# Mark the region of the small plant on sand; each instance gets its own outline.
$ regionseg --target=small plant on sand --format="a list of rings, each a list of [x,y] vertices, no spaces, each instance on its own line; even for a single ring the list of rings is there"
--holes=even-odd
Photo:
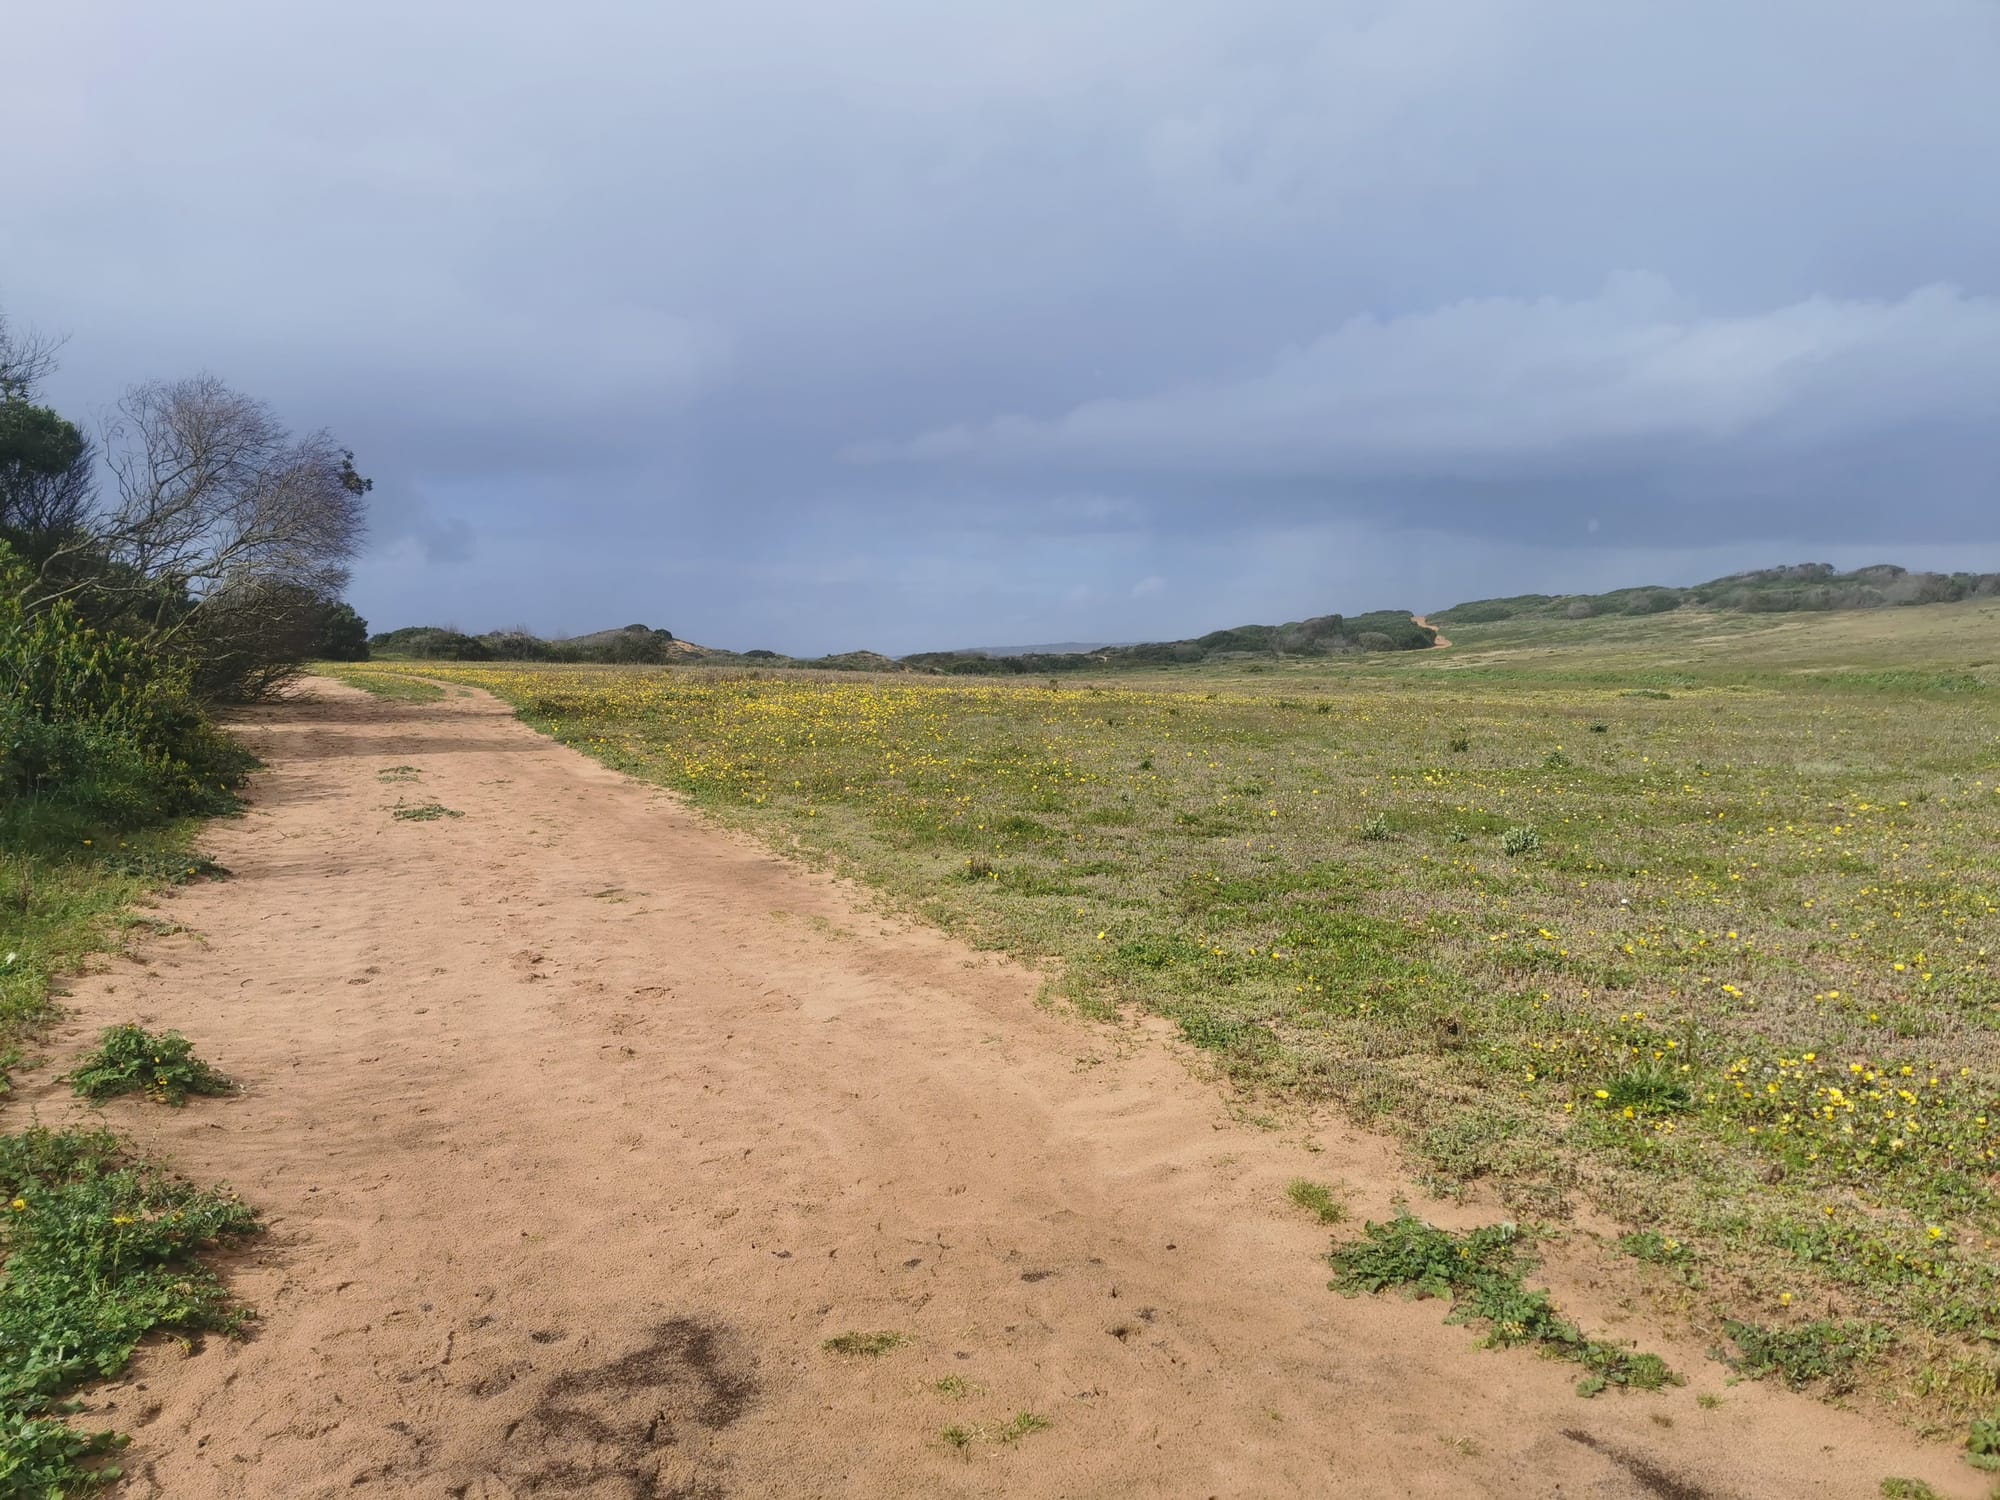
[[[230,1306],[219,1280],[196,1258],[198,1252],[257,1228],[251,1211],[231,1196],[197,1189],[146,1164],[123,1160],[116,1137],[101,1131],[53,1131],[37,1127],[0,1138],[0,1245],[6,1252],[4,1279],[0,1279],[0,1495],[37,1499],[82,1493],[118,1477],[116,1467],[85,1468],[83,1462],[112,1452],[124,1441],[113,1434],[77,1432],[60,1420],[62,1399],[75,1385],[122,1371],[139,1341],[154,1330],[235,1332],[249,1315]]]
[[[968,1449],[978,1436],[977,1429],[959,1424],[955,1424],[941,1429],[940,1437],[949,1446],[958,1451],[963,1452]]]
[[[1575,1324],[1560,1316],[1547,1292],[1527,1289],[1522,1274],[1531,1265],[1516,1225],[1503,1222],[1456,1236],[1404,1213],[1389,1223],[1367,1223],[1361,1240],[1336,1248],[1329,1257],[1336,1274],[1331,1287],[1353,1297],[1399,1286],[1409,1297],[1448,1297],[1455,1305],[1449,1322],[1486,1321],[1488,1348],[1533,1344],[1549,1356],[1580,1363],[1587,1372],[1577,1385],[1579,1395],[1592,1396],[1613,1384],[1653,1390],[1678,1380],[1660,1358],[1586,1337]]]
[[[1892,1477],[1881,1480],[1880,1493],[1887,1500],[1942,1500],[1936,1490],[1925,1481],[1898,1477]]]
[[[394,783],[414,781],[422,775],[419,768],[407,764],[383,768],[377,772],[377,780],[386,783]]]
[[[1331,1187],[1303,1178],[1293,1179],[1287,1188],[1287,1196],[1293,1204],[1313,1215],[1321,1224],[1330,1225],[1342,1222],[1348,1217],[1348,1208]]]
[[[1855,1364],[1885,1351],[1891,1339],[1884,1329],[1855,1319],[1838,1323],[1820,1320],[1789,1327],[1769,1327],[1725,1319],[1723,1327],[1740,1352],[1737,1357],[1724,1360],[1748,1378],[1761,1379],[1776,1373],[1796,1391],[1817,1383],[1835,1394],[1853,1387]]]
[[[993,1434],[995,1441],[1005,1444],[1015,1442],[1032,1433],[1046,1429],[1052,1425],[1050,1419],[1030,1411],[1019,1411]]]
[[[216,1096],[232,1091],[232,1082],[193,1054],[192,1042],[176,1031],[153,1034],[134,1024],[108,1026],[100,1035],[97,1047],[81,1059],[67,1077],[77,1095],[94,1101],[135,1092],[176,1107],[184,1105],[189,1095]]]
[[[450,809],[435,801],[417,804],[398,803],[391,811],[394,818],[404,821],[432,821],[444,818],[459,818],[465,816],[462,812]]]
[[[934,1392],[949,1399],[960,1400],[981,1389],[959,1376],[953,1375],[942,1378],[932,1384],[932,1388]]]
[[[880,1357],[908,1343],[908,1335],[894,1331],[866,1332],[850,1331],[823,1341],[822,1348],[828,1352],[845,1356],[871,1358]]]
[[[1972,1422],[1967,1439],[1967,1460],[1973,1467],[1989,1471],[2000,1470],[2000,1412],[1996,1412],[1992,1417]]]

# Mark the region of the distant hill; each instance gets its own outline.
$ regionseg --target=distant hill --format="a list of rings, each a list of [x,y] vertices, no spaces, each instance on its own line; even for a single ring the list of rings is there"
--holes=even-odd
[[[997,647],[973,646],[938,654],[960,656],[971,655],[993,657],[1033,656],[1086,654],[1134,644],[1130,642],[1060,642],[1043,644]]]
[[[370,655],[377,658],[474,661],[491,660],[659,664],[700,654],[701,648],[677,640],[670,631],[635,625],[550,641],[521,630],[501,630],[473,636],[446,627],[430,626],[407,627],[369,637]]]
[[[1407,611],[1381,611],[1350,617],[1327,615],[1281,625],[1244,625],[1185,640],[1097,648],[1083,653],[1037,652],[1000,656],[971,651],[919,653],[902,658],[906,666],[951,675],[1035,674],[1191,664],[1268,656],[1327,657],[1381,651],[1428,649],[1434,642],[1436,631],[1417,624]]]
[[[2000,595],[2000,574],[1912,572],[1894,565],[1877,565],[1843,573],[1826,564],[1812,563],[1743,572],[1688,587],[1641,586],[1592,595],[1527,595],[1471,601],[1428,616],[1443,628],[1536,618],[1581,620],[1598,616],[1643,616],[1690,608],[1743,613],[1815,612],[1872,609],[1945,602]]]
[[[1828,564],[1810,563],[1742,572],[1691,586],[1644,585],[1597,594],[1533,594],[1477,600],[1432,612],[1423,624],[1404,611],[1378,611],[1352,616],[1333,614],[1277,625],[1244,625],[1176,641],[1105,645],[1071,642],[1017,648],[973,647],[892,658],[866,649],[802,659],[762,648],[738,652],[695,645],[661,629],[638,624],[566,638],[544,639],[516,629],[469,635],[444,626],[407,627],[369,637],[371,655],[388,659],[503,660],[656,665],[685,664],[939,675],[1046,675],[1195,664],[1270,657],[1329,658],[1430,648],[1443,629],[1501,622],[1650,616],[1679,611],[1769,613],[1867,610],[2000,596],[2000,573],[1919,573],[1886,563],[1842,573]]]

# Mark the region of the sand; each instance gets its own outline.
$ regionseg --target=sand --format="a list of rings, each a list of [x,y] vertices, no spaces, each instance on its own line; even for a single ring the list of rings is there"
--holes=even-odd
[[[1596,1329],[1645,1340],[1691,1376],[1686,1389],[1579,1399],[1574,1366],[1484,1348],[1436,1302],[1342,1298],[1326,1289],[1328,1233],[1283,1199],[1294,1175],[1350,1184],[1358,1213],[1385,1217],[1399,1192],[1451,1225],[1494,1219],[1496,1208],[1428,1203],[1384,1141],[1333,1124],[1273,1130],[1237,1120],[1224,1093],[1152,1028],[1100,1025],[1036,1006],[1035,974],[873,909],[863,893],[797,867],[527,729],[483,694],[396,704],[319,682],[242,726],[269,768],[254,779],[249,815],[211,827],[204,847],[234,873],[164,897],[158,914],[185,926],[76,981],[48,1066],[21,1083],[45,1121],[80,1109],[47,1078],[102,1025],[127,1019],[185,1030],[242,1091],[177,1111],[126,1100],[107,1116],[197,1180],[230,1182],[266,1215],[270,1232],[229,1261],[232,1284],[261,1314],[249,1337],[147,1347],[125,1379],[89,1393],[86,1418],[131,1432],[126,1497],[201,1497],[1233,1496],[1873,1496],[1883,1475],[1922,1476],[1950,1496],[1985,1493],[1953,1455],[1882,1422],[1746,1383],[1627,1313],[1614,1262],[1568,1251],[1548,1272],[1558,1298]],[[851,1330],[897,1332],[908,1341],[875,1359],[827,1353],[822,1341]],[[423,823],[390,817],[399,797],[464,813]],[[1002,1442],[1022,1411],[1049,1425]]]

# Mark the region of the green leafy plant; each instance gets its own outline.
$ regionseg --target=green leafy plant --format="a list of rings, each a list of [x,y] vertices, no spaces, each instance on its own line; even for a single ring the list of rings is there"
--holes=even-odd
[[[1625,1253],[1643,1261],[1670,1269],[1688,1286],[1698,1288],[1702,1285],[1694,1255],[1681,1240],[1657,1230],[1643,1230],[1623,1235],[1616,1243]]]
[[[1394,1286],[1409,1296],[1447,1298],[1454,1304],[1450,1322],[1486,1321],[1488,1348],[1533,1344],[1549,1356],[1580,1363],[1587,1373],[1577,1386],[1580,1395],[1591,1396],[1613,1384],[1651,1390],[1679,1380],[1658,1356],[1634,1352],[1584,1335],[1577,1325],[1560,1316],[1547,1292],[1526,1288],[1522,1273],[1532,1265],[1516,1225],[1501,1222],[1458,1236],[1403,1213],[1391,1222],[1365,1224],[1362,1239],[1336,1248],[1329,1257],[1336,1274],[1331,1287],[1347,1295],[1374,1294]]]
[[[1365,841],[1388,841],[1392,836],[1392,831],[1386,816],[1379,812],[1358,827],[1357,837]]]
[[[1898,1477],[1891,1477],[1881,1480],[1880,1491],[1885,1500],[1942,1500],[1936,1490],[1925,1481]]]
[[[0,1244],[6,1249],[5,1276],[0,1282],[0,1495],[25,1499],[74,1494],[116,1477],[116,1469],[84,1467],[123,1442],[109,1433],[78,1433],[59,1420],[61,1400],[75,1385],[122,1371],[140,1339],[155,1330],[235,1332],[251,1314],[231,1304],[219,1281],[200,1261],[199,1252],[256,1230],[254,1214],[233,1196],[198,1189],[143,1162],[125,1160],[114,1137],[103,1131],[52,1131],[40,1127],[0,1137]]]
[[[1771,1327],[1725,1319],[1723,1327],[1740,1352],[1735,1358],[1723,1356],[1733,1369],[1754,1380],[1777,1374],[1795,1391],[1820,1382],[1830,1394],[1853,1388],[1855,1364],[1884,1352],[1891,1341],[1886,1329],[1858,1320],[1839,1322],[1817,1320],[1793,1326]]]
[[[77,1095],[94,1101],[135,1092],[176,1107],[184,1105],[190,1095],[216,1096],[232,1091],[233,1083],[194,1055],[192,1043],[177,1031],[154,1034],[130,1023],[108,1027],[100,1035],[97,1047],[81,1059],[67,1077]]]
[[[1503,852],[1511,856],[1516,856],[1537,851],[1542,847],[1539,832],[1532,826],[1524,825],[1509,828],[1503,832],[1501,843]]]
[[[1620,1110],[1629,1108],[1642,1113],[1677,1113],[1689,1109],[1694,1101],[1691,1091],[1673,1063],[1662,1061],[1648,1061],[1628,1069],[1609,1080],[1605,1087],[1607,1107]]]
[[[1970,1426],[1967,1441],[1967,1459],[1975,1467],[1987,1470],[2000,1470],[2000,1412],[1991,1417],[1974,1421]]]

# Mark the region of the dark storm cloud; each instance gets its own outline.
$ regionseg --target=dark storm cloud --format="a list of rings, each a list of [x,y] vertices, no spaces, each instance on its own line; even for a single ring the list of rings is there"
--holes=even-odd
[[[1799,556],[1951,563],[2000,546],[1991,410],[2000,407],[2000,111],[1992,107],[2000,17],[1984,0],[1763,4],[1436,0],[914,4],[572,4],[104,2],[10,16],[0,179],[0,306],[72,337],[57,397],[82,414],[135,378],[208,366],[351,444],[378,482],[375,550],[357,572],[356,599],[382,625],[431,616],[576,629],[640,618],[724,643],[806,648],[1161,634],[1252,618],[1692,573]]]

